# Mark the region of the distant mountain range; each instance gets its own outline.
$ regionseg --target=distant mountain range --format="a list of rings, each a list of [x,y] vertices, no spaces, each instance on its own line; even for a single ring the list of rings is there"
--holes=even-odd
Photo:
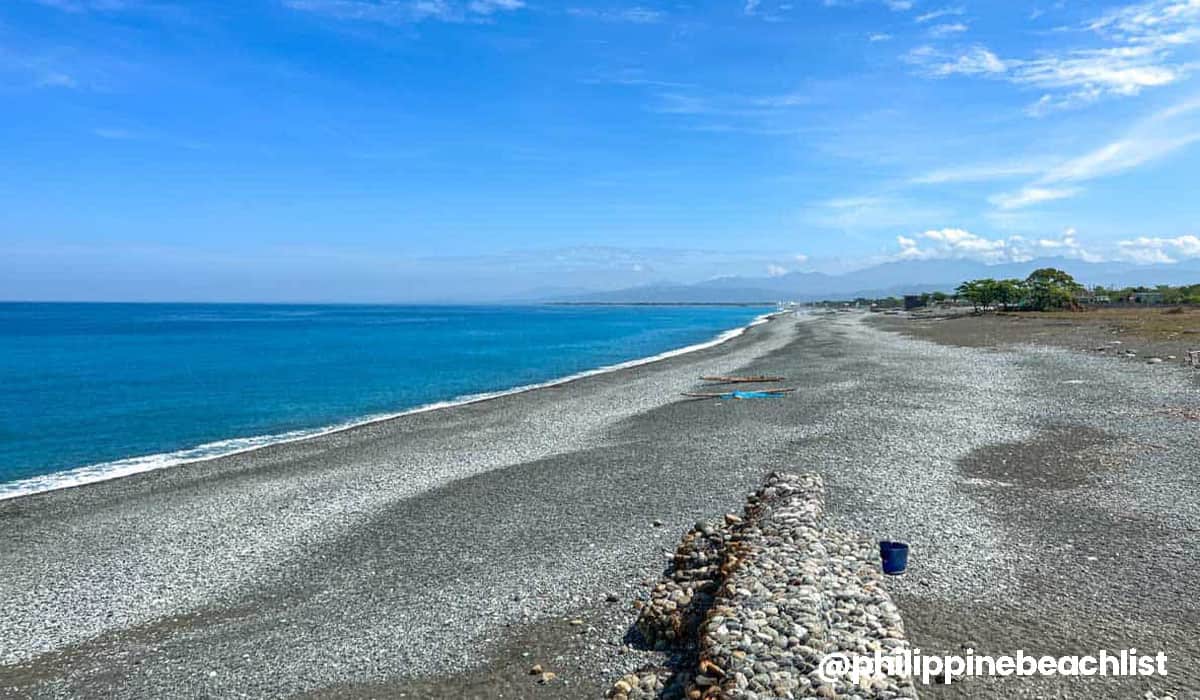
[[[1053,267],[1065,270],[1085,285],[1126,286],[1169,284],[1175,285],[1200,283],[1200,267],[1175,265],[1137,265],[1117,262],[1089,263],[1065,258],[1044,258],[1022,263],[987,264],[966,260],[931,260],[892,262],[839,275],[810,272],[796,272],[774,277],[724,277],[693,284],[657,284],[606,292],[547,295],[547,301],[588,303],[730,303],[821,300],[863,297],[872,298],[935,291],[952,291],[963,281],[981,278],[1025,278],[1034,268]]]

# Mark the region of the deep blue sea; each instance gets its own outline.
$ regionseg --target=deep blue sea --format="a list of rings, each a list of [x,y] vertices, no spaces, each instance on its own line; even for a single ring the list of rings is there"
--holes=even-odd
[[[362,420],[447,401],[532,385],[709,341],[726,331],[742,327],[769,309],[725,307],[473,307],[160,304],[48,304],[0,303],[0,498],[158,468],[300,436]]]

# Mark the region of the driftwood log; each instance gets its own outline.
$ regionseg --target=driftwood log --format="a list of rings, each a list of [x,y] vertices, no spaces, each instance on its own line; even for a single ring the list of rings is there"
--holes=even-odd
[[[762,383],[782,381],[786,378],[780,377],[760,375],[755,376],[713,376],[701,377],[702,380],[715,383],[731,384],[746,383]]]

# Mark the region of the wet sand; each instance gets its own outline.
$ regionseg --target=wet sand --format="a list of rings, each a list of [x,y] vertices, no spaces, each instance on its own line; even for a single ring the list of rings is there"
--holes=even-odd
[[[1194,470],[1199,425],[1162,409],[1197,406],[1197,378],[1182,368],[1128,363],[1052,347],[971,348],[914,338],[877,327],[855,313],[803,320],[780,319],[715,348],[558,387],[401,419],[206,463],[0,503],[0,696],[209,696],[598,698],[613,679],[657,657],[637,648],[628,601],[663,567],[663,556],[694,521],[739,508],[743,497],[774,469],[821,472],[828,487],[827,518],[871,535],[912,542],[913,569],[891,585],[913,642],[927,652],[956,651],[967,642],[986,652],[1084,653],[1131,646],[1169,654],[1170,678],[1078,683],[1071,679],[972,680],[922,693],[931,697],[1128,697],[1150,691],[1200,692],[1200,582],[1191,572],[1200,538],[1200,478]],[[683,400],[701,374],[778,373],[803,390],[787,399],[752,401]],[[536,662],[559,677],[543,687],[527,671]]]

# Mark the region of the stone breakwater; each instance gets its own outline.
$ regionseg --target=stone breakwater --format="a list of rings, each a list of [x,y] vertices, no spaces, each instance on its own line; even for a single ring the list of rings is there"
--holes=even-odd
[[[651,698],[705,700],[767,700],[773,698],[916,698],[915,689],[910,680],[878,676],[853,683],[848,679],[826,680],[817,671],[821,659],[830,654],[864,655],[907,647],[899,611],[883,588],[873,543],[856,534],[821,525],[825,492],[820,476],[774,473],[747,501],[743,515],[728,514],[718,521],[701,522],[685,534],[666,573],[653,588],[648,600],[634,602],[639,609],[637,628],[648,644],[673,655],[671,668],[649,668],[618,680],[606,696],[614,700],[639,700]]]

